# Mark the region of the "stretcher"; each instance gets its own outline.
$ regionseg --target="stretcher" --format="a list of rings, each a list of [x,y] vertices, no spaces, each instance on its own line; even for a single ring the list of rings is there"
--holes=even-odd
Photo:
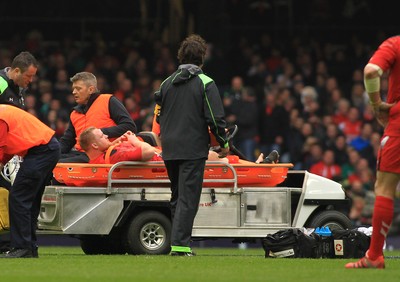
[[[106,186],[110,179],[114,180],[126,180],[130,187],[151,185],[152,187],[156,183],[160,186],[169,186],[168,174],[163,162],[123,162],[115,165],[109,164],[93,164],[71,163],[58,163],[53,172],[54,178],[60,183],[68,186],[83,187],[99,187]],[[228,156],[229,163],[207,161],[204,174],[204,187],[232,187],[232,182],[235,182],[238,187],[246,186],[259,187],[274,187],[282,182],[286,179],[288,170],[294,166],[290,163],[274,164],[258,164],[240,159],[236,155]]]
[[[58,163],[53,172],[54,178],[60,183],[68,186],[85,187],[99,187],[110,186],[118,182],[130,187],[139,187],[160,186],[169,187],[169,180],[167,172],[163,162],[153,162],[122,162],[114,165],[108,164]],[[219,161],[207,161],[204,174],[204,187],[232,187],[232,183],[235,190],[239,187],[247,186],[258,187],[274,187],[282,182],[286,179],[288,170],[294,166],[290,163],[278,164],[258,164],[247,161],[243,155],[230,142],[230,146],[232,154],[227,156],[228,163],[223,163]],[[161,143],[157,135],[153,132],[144,131],[137,134],[139,138],[153,146],[161,146]],[[235,135],[238,129],[236,125],[228,129],[229,142]],[[216,148],[219,145],[211,133],[210,135],[212,148]]]

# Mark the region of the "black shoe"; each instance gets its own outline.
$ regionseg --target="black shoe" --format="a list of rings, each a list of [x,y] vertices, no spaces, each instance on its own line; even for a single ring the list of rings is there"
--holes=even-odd
[[[0,254],[0,258],[34,258],[32,250],[28,249],[20,249],[14,248],[9,251],[1,255]]]
[[[191,252],[171,252],[170,255],[173,256],[184,256],[191,257],[196,255],[195,253]]]
[[[273,164],[278,162],[279,160],[279,155],[278,151],[274,150],[272,151],[271,151],[269,155],[261,162],[264,163],[271,163]]]
[[[37,258],[39,257],[38,252],[38,246],[34,246],[32,249],[32,257]]]
[[[4,244],[0,246],[0,254],[5,253],[11,250],[10,244],[8,243],[6,244]]]

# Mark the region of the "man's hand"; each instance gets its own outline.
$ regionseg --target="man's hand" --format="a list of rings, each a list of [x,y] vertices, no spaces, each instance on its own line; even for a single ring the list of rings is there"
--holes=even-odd
[[[140,145],[143,145],[141,144],[146,142],[143,142],[139,139],[138,138],[135,134],[130,131],[127,132],[123,135],[126,136],[127,140],[132,146],[136,147],[140,147]]]
[[[219,158],[223,158],[227,156],[230,150],[229,146],[226,148],[222,148],[222,146],[219,153],[218,151],[218,156]]]
[[[379,123],[385,128],[388,122],[389,114],[390,109],[396,104],[389,104],[385,102],[381,102],[381,103],[372,106],[373,111],[374,115]]]
[[[116,145],[122,142],[128,141],[129,136],[134,135],[131,131],[128,131],[126,132],[121,136],[114,140],[111,144],[112,145]]]

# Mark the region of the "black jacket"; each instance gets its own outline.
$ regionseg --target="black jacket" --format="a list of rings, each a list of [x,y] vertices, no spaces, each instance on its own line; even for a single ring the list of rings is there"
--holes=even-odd
[[[0,70],[0,104],[10,104],[18,107],[23,109],[25,108],[24,101],[24,93],[26,89],[20,88],[18,85],[14,84],[14,81],[8,78],[6,74],[6,72],[7,68]]]
[[[109,110],[111,119],[118,125],[106,128],[101,128],[102,132],[110,138],[118,137],[122,135],[129,130],[135,133],[138,131],[134,122],[124,106],[116,97],[111,97],[109,101]],[[68,126],[64,134],[60,139],[61,149],[61,153],[67,153],[73,148],[76,143],[76,132],[74,126],[70,120]],[[89,109],[93,103],[99,96],[101,94],[92,94],[87,104],[85,105],[78,105],[73,109],[81,113],[86,113]]]
[[[161,132],[161,138],[164,160],[182,160],[207,158],[210,141],[208,127],[209,126],[220,146],[225,147],[227,143],[225,130],[226,124],[224,118],[224,111],[222,102],[216,85],[212,79],[205,75],[198,66],[189,64],[179,66],[178,70],[163,82],[160,89],[155,95],[156,103],[161,106],[159,121]]]

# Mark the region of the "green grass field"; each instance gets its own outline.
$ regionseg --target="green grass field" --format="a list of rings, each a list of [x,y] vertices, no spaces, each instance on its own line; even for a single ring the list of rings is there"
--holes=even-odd
[[[349,281],[375,282],[380,281],[400,281],[400,251],[386,252],[386,270],[369,270],[344,269],[344,264],[352,260],[344,259],[265,259],[263,249],[249,249],[243,250],[231,248],[216,249],[212,248],[196,248],[197,257],[143,256],[119,255],[105,256],[87,256],[77,247],[41,247],[39,251],[40,259],[3,259],[0,263],[0,281],[101,281],[240,281],[273,281],[278,282],[294,281],[298,282],[307,281],[318,281],[323,282],[334,281],[338,282]]]

